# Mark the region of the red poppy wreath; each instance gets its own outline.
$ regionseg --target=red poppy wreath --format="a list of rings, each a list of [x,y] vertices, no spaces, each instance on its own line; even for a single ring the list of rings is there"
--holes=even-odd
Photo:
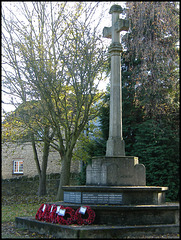
[[[55,207],[57,210],[57,206],[54,204],[51,205],[50,204],[47,212],[48,213],[45,221],[48,222],[53,222],[54,221],[54,217],[55,219],[56,217],[55,218],[53,214],[52,213],[54,209],[55,211]]]
[[[57,223],[64,225],[69,225],[73,223],[74,223],[75,219],[74,213],[75,215],[75,210],[70,207],[64,207],[62,206],[57,215]]]
[[[95,214],[94,210],[90,209],[92,208],[88,206],[85,206],[78,208],[75,213],[75,219],[78,225],[79,223],[79,225],[86,224],[92,224],[94,222],[95,218]]]
[[[57,223],[57,218],[59,210],[64,206],[59,205],[61,206],[55,206],[57,205],[53,204],[53,207],[51,212],[49,216],[49,219],[51,223]]]
[[[47,204],[42,204],[38,210],[35,216],[35,219],[41,221],[47,221],[47,220],[49,217],[49,206],[51,205]]]

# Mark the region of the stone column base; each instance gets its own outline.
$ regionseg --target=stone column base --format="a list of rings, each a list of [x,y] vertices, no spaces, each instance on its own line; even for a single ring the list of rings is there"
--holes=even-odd
[[[125,156],[125,144],[124,140],[121,140],[121,138],[109,138],[107,141],[106,152],[106,156]]]
[[[119,186],[145,186],[146,184],[146,176],[145,167],[143,164],[139,164],[138,159],[137,157],[129,156],[123,156],[117,157],[105,156],[103,157],[94,157],[92,160],[92,165],[88,165],[86,171],[86,185]]]

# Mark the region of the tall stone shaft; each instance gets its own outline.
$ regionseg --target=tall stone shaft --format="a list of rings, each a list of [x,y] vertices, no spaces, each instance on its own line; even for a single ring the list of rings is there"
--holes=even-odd
[[[113,5],[111,8],[109,13],[112,14],[112,27],[104,27],[103,32],[103,37],[112,38],[112,42],[110,46],[108,51],[110,55],[111,59],[111,81],[110,104],[110,112],[109,133],[109,137],[107,142],[106,157],[96,157],[92,158],[92,163],[87,166],[86,171],[86,185],[111,186],[144,186],[146,182],[145,166],[143,164],[139,164],[138,158],[133,156],[125,156],[125,147],[123,138],[122,133],[122,95],[121,72],[121,56],[122,48],[120,42],[120,31],[128,31],[129,27],[129,22],[125,19],[119,19],[119,15],[122,11],[121,6],[117,5]]]
[[[111,35],[112,39],[112,43],[110,46],[108,51],[110,55],[111,59],[111,79],[110,102],[110,106],[109,129],[109,137],[107,142],[106,155],[107,156],[125,156],[125,146],[122,134],[122,94],[121,71],[121,56],[120,56],[122,49],[120,42],[120,31],[123,30],[124,22],[126,20],[123,20],[119,19],[119,15],[122,11],[122,10],[121,6],[115,5],[114,4],[111,8],[109,13],[112,14],[112,26],[110,29],[106,28],[107,32],[109,32],[109,39]]]

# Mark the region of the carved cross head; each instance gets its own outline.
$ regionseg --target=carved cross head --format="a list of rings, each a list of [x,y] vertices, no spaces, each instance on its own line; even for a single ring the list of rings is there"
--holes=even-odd
[[[103,32],[103,37],[108,38],[112,38],[112,42],[115,42],[116,39],[116,42],[120,42],[119,40],[119,36],[121,31],[128,31],[129,29],[129,20],[123,19],[119,19],[119,14],[123,12],[122,7],[118,5],[113,5],[110,10],[109,13],[112,14],[112,27],[104,27]]]

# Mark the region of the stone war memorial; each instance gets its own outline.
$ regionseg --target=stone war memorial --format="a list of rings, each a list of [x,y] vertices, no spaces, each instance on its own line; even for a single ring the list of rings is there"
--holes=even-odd
[[[165,202],[165,194],[169,187],[163,186],[146,186],[146,170],[144,165],[139,163],[137,156],[125,156],[125,143],[123,139],[122,128],[122,95],[121,72],[121,57],[122,47],[120,41],[120,31],[129,31],[129,24],[128,20],[119,18],[120,13],[123,11],[120,5],[113,5],[109,12],[112,16],[112,27],[104,27],[103,32],[103,37],[113,40],[108,50],[111,58],[111,81],[110,104],[109,131],[109,136],[106,148],[106,155],[101,157],[93,157],[91,165],[88,165],[86,171],[86,185],[78,186],[63,186],[64,194],[64,201],[55,203],[58,205],[68,206],[77,209],[81,206],[90,206],[95,212],[96,216],[93,225],[84,225],[80,226],[72,225],[66,226],[42,222],[39,222],[31,218],[16,218],[16,226],[23,227],[37,231],[41,229],[42,233],[48,233],[63,238],[118,238],[136,236],[143,236],[155,234],[179,233],[179,208],[178,204],[170,204]]]

